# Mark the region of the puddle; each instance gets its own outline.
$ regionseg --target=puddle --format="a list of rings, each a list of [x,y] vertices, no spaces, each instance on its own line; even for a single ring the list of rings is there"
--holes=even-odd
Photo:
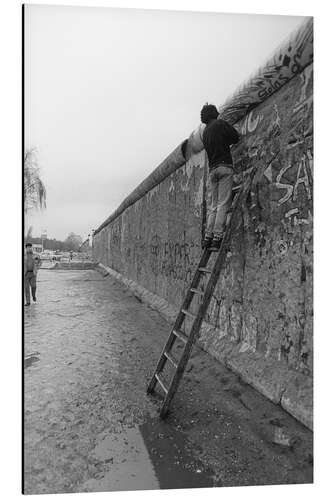
[[[193,445],[189,443],[187,436],[183,433],[173,428],[168,424],[160,420],[151,419],[141,426],[139,428],[159,482],[161,488],[185,488],[208,487],[214,486],[213,478],[214,472],[210,470],[194,455]]]
[[[156,489],[191,488],[200,487],[213,487],[213,472],[208,470],[202,463],[191,454],[190,447],[185,435],[161,421],[151,420],[140,426],[129,429],[122,433],[106,436],[95,448],[92,455],[93,460],[107,465],[108,469],[100,478],[90,479],[83,484],[79,491],[114,491]]]
[[[38,361],[39,361],[40,358],[37,356],[41,353],[37,352],[33,352],[25,357],[24,362],[24,368],[28,368],[29,367],[34,363]]]

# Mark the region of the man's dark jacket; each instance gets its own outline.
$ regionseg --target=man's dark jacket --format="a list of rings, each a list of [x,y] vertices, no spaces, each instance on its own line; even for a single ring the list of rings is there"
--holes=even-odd
[[[203,134],[203,143],[208,156],[209,164],[209,169],[212,170],[222,163],[232,165],[233,161],[230,151],[230,145],[238,143],[239,135],[235,128],[233,127],[227,122],[221,119],[216,119],[209,123],[205,128]]]

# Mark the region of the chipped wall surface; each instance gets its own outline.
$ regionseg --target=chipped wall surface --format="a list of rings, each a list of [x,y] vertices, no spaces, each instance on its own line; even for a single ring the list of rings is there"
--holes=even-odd
[[[244,138],[233,152],[237,171],[243,174],[253,166],[258,169],[250,195],[242,208],[234,235],[229,263],[219,282],[209,312],[209,321],[221,327],[224,334],[233,336],[241,345],[242,350],[249,350],[288,364],[288,366],[308,374],[312,373],[312,198],[313,172],[312,103],[312,64],[306,70],[246,117],[240,125]]]
[[[157,294],[174,304],[178,305],[191,278],[193,270],[201,253],[202,210],[203,188],[203,173],[206,155],[202,152],[195,155],[182,167],[172,174],[125,211],[119,217],[106,227],[101,230],[94,238],[94,255],[97,260],[129,278],[138,282],[152,292]]]
[[[246,379],[274,401],[285,405],[286,409],[311,428],[312,422],[311,396],[312,364],[312,248],[313,130],[312,107],[313,65],[309,64],[287,83],[248,113],[236,125],[243,137],[232,150],[236,172],[235,181],[243,180],[253,168],[257,170],[250,194],[237,214],[227,265],[222,272],[205,320],[215,329],[204,329],[200,340],[205,349],[219,359],[224,359]],[[206,216],[205,191],[207,168],[205,151],[190,154],[188,160],[97,232],[94,236],[93,249],[95,259],[177,307],[181,304],[201,254],[201,238]]]

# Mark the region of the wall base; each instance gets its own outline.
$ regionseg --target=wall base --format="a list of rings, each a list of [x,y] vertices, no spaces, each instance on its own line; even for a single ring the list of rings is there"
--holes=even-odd
[[[200,347],[221,362],[225,363],[230,370],[239,375],[244,382],[250,385],[273,402],[282,406],[285,410],[311,430],[313,429],[313,396],[312,379],[298,372],[289,369],[281,362],[263,358],[260,354],[253,352],[247,345],[234,342],[222,335],[221,331],[204,321],[198,342]],[[151,308],[159,312],[168,322],[173,323],[177,315],[179,309],[137,283],[126,278],[122,275],[109,267],[99,263],[98,267],[125,285],[137,297]]]

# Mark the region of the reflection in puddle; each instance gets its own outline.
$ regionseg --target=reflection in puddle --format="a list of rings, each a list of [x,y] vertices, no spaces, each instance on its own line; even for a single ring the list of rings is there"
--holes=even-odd
[[[24,362],[24,368],[28,368],[29,367],[34,363],[38,361],[39,361],[40,358],[37,356],[41,353],[37,352],[33,352],[25,357]]]
[[[151,420],[138,427],[128,429],[124,433],[114,434],[103,439],[96,447],[93,452],[93,460],[108,465],[108,471],[104,473],[102,478],[87,480],[80,491],[106,491],[181,488],[209,487],[213,486],[212,472],[207,470],[204,465],[187,451],[189,445],[184,434],[171,428],[164,422]]]

